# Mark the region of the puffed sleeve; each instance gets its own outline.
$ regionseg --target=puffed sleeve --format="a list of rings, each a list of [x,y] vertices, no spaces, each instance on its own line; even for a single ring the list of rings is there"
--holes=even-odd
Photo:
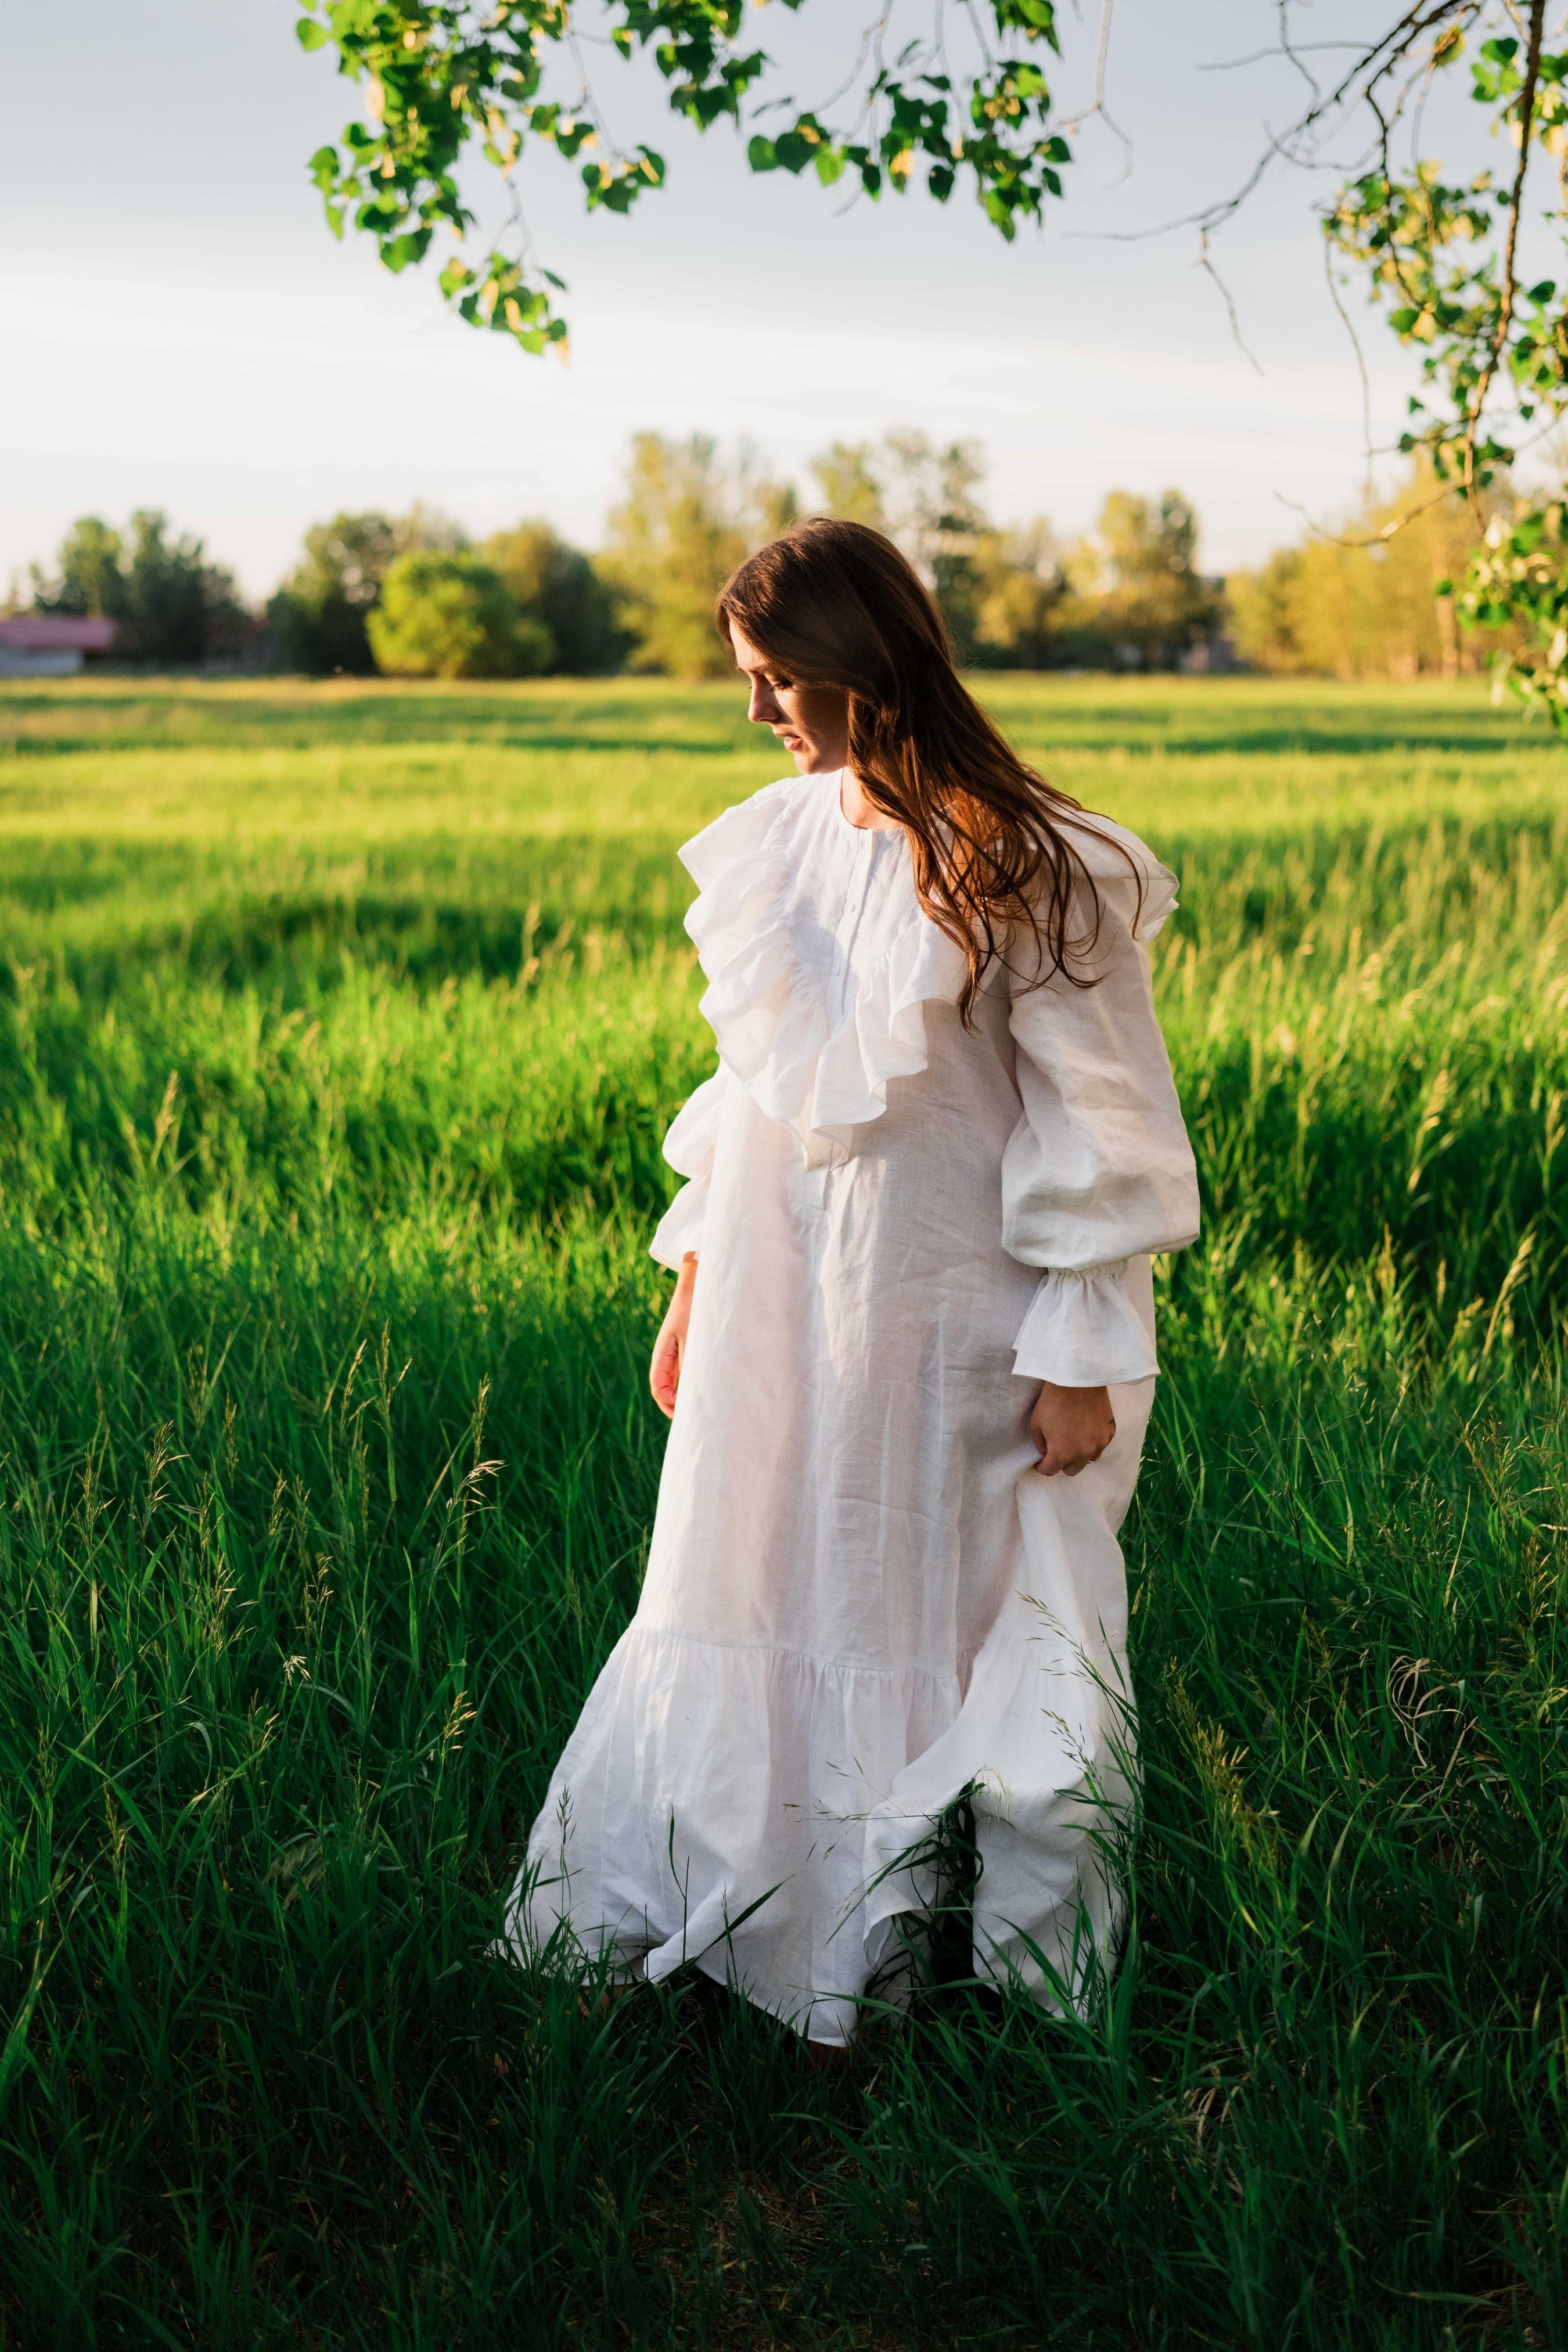
[[[1083,1387],[1140,1380],[1157,1372],[1147,1256],[1184,1246],[1197,1236],[1199,1215],[1195,1170],[1152,1000],[1146,945],[1175,905],[1175,879],[1136,838],[1106,823],[1102,835],[1074,834],[1100,896],[1100,927],[1094,950],[1076,967],[1094,985],[1076,986],[1060,975],[1031,987],[1027,957],[1015,957],[1010,1016],[1022,1112],[1003,1160],[1004,1244],[1010,1255],[1043,1273],[1016,1342],[1015,1370],[1022,1376]]]
[[[686,1254],[700,1253],[715,1155],[724,1073],[721,1066],[686,1102],[668,1130],[663,1146],[664,1158],[686,1181],[658,1225],[650,1244],[650,1254],[661,1264],[678,1270]]]

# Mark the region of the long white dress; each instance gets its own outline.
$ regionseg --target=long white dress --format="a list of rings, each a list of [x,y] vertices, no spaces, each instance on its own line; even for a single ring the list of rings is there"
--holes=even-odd
[[[687,1181],[652,1240],[663,1264],[698,1251],[700,1272],[642,1596],[558,1763],[507,1916],[518,1949],[587,1950],[655,1980],[690,1960],[821,2042],[845,2042],[908,1915],[930,1904],[935,1821],[967,1790],[981,1864],[972,1913],[976,1969],[1067,1999],[1115,1934],[1118,1898],[1104,1832],[1128,1800],[1131,1725],[1119,1528],[1131,1496],[1156,1370],[1150,1255],[1189,1243],[1198,1226],[1195,1173],[1152,1000],[1145,946],[1174,904],[1173,879],[1136,838],[1101,818],[1076,836],[1103,903],[1092,988],[990,968],[972,1032],[955,1011],[965,962],[920,908],[902,833],[854,827],[841,811],[840,777],[786,777],[723,814],[679,853],[700,887],[690,915],[720,1063],[670,1127],[665,1152]],[[1027,1423],[1040,1381],[1110,1387],[1118,1435],[1100,1461],[1072,1480],[1038,1475]]]

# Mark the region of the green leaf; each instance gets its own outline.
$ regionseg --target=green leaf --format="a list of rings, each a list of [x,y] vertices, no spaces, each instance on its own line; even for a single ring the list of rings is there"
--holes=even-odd
[[[390,269],[407,269],[422,258],[437,220],[462,228],[461,172],[476,153],[499,170],[510,167],[514,136],[500,134],[494,110],[506,110],[515,134],[531,131],[579,172],[587,207],[623,213],[666,177],[663,161],[650,151],[592,160],[593,121],[586,110],[544,98],[544,77],[567,34],[566,0],[296,0],[296,38],[307,50],[333,46],[348,76],[373,79],[384,103],[345,127],[337,148],[320,150],[311,165],[335,234],[349,221],[374,237]],[[887,63],[868,62],[846,119],[875,124],[848,140],[792,102],[745,142],[751,171],[813,172],[825,187],[853,173],[868,195],[915,187],[945,203],[965,162],[974,170],[988,218],[1005,238],[1061,191],[1058,167],[1070,160],[1067,141],[1046,129],[1051,94],[1028,44],[1058,46],[1056,0],[965,0],[1002,37],[960,78],[948,69],[928,33]],[[610,0],[610,38],[624,56],[651,49],[671,110],[703,129],[740,112],[773,69],[764,51],[739,48],[747,0]],[[525,320],[521,263],[501,299],[492,273],[481,287],[458,276],[449,293],[457,312],[478,326],[505,325],[526,348],[538,348],[550,298]],[[955,154],[954,131],[973,113],[973,132]],[[922,153],[929,166],[922,180],[912,168]],[[806,0],[779,0],[792,13]]]

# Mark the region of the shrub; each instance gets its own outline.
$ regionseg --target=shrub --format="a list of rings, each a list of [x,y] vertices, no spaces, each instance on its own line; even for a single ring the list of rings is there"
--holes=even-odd
[[[551,633],[542,621],[521,611],[499,573],[487,563],[467,554],[422,552],[401,556],[386,572],[380,605],[367,616],[367,634],[378,667],[393,674],[473,678],[533,675],[549,667],[556,652]]]
[[[285,669],[323,676],[337,671],[367,675],[376,667],[366,629],[366,615],[378,598],[384,578],[399,553],[399,526],[384,514],[373,510],[356,514],[342,512],[306,531],[304,556],[268,604],[268,617],[279,662]]]
[[[733,664],[713,625],[714,603],[728,576],[745,555],[795,520],[796,504],[788,487],[760,478],[748,448],[727,459],[711,438],[699,435],[679,443],[651,432],[634,436],[624,500],[612,513],[605,571],[616,594],[617,615],[636,643],[630,667],[692,679],[727,675]]]
[[[612,593],[587,555],[561,539],[546,521],[526,520],[487,540],[480,550],[484,560],[494,568],[523,613],[542,622],[554,640],[555,653],[551,667],[573,676],[601,675],[619,668],[631,646],[631,637],[616,625]]]

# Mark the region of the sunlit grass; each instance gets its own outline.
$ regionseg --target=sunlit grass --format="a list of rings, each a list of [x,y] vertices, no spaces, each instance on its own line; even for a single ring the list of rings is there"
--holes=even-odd
[[[0,1798],[6,1834],[0,2321],[16,2344],[656,2345],[1549,2346],[1563,2339],[1564,1818],[1563,1098],[1568,1095],[1568,800],[1556,751],[1464,688],[1381,694],[1292,683],[990,679],[984,692],[1054,776],[1145,833],[1183,874],[1157,982],[1206,1190],[1205,1241],[1166,1271],[1161,1402],[1129,1550],[1146,1789],[1128,1958],[1101,2013],[1072,2029],[953,1984],[903,2028],[874,2021],[844,2079],[806,2073],[787,2036],[697,1980],[607,2009],[488,1959],[501,1896],[558,1744],[634,1601],[663,1444],[641,1377],[661,1282],[642,1244],[665,1190],[662,1123],[707,1065],[674,844],[775,768],[723,692],[616,682],[491,688],[71,686],[0,688]]]

